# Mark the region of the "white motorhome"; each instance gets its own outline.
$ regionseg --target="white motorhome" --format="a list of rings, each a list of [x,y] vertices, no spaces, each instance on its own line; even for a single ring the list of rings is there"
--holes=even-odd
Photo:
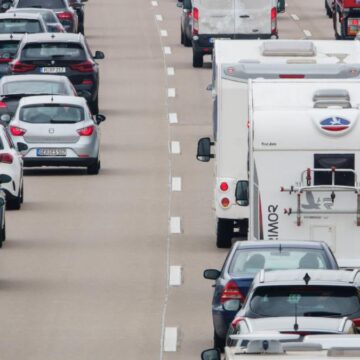
[[[360,95],[360,80],[314,80],[292,81],[270,80],[249,80],[249,125],[250,211],[249,238],[261,240],[321,240],[328,242],[341,267],[360,267]],[[236,197],[239,201],[247,197],[242,188],[238,186]]]
[[[277,0],[193,0],[193,8],[192,12],[193,18],[193,67],[203,67],[203,56],[212,53],[215,38],[229,38],[233,39],[248,38],[264,38],[277,37]]]
[[[209,161],[211,157],[216,157],[215,163],[214,205],[217,224],[217,247],[230,247],[232,237],[239,235],[243,238],[247,236],[248,228],[249,208],[247,202],[243,201],[240,206],[235,200],[234,191],[237,181],[241,180],[248,181],[248,137],[247,128],[249,119],[248,98],[248,80],[258,78],[292,80],[309,78],[318,79],[343,79],[360,77],[360,42],[338,41],[280,40],[234,41],[220,40],[215,42],[215,55],[213,73],[213,104],[214,142],[209,138],[200,139],[198,149],[198,160],[203,161]],[[215,148],[215,155],[209,155],[212,144]],[[274,90],[269,88],[269,94],[264,94],[265,97],[270,96]],[[286,98],[284,93],[284,102]]]

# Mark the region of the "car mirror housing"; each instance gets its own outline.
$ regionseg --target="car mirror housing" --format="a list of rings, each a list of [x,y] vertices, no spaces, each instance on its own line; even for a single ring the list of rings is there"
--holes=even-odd
[[[2,114],[0,118],[0,120],[6,123],[9,123],[11,119],[10,115],[8,114]]]
[[[211,154],[211,146],[215,144],[212,142],[211,142],[210,138],[202,138],[198,141],[197,156],[197,160],[204,162],[209,162],[211,158],[214,158],[214,156],[215,155]]]
[[[248,181],[244,181],[240,180],[242,181],[238,181],[236,185],[235,195],[236,203],[240,206],[248,206],[249,204],[249,194]]]
[[[221,356],[220,349],[214,348],[213,349],[209,349],[202,352],[201,357],[202,360],[220,360],[221,358]]]
[[[95,116],[96,122],[97,124],[101,124],[100,123],[105,121],[106,120],[106,116],[102,114],[98,114]]]
[[[19,142],[18,144],[17,142],[17,148],[19,152],[23,152],[27,150],[28,150],[28,146],[24,143]]]
[[[208,269],[204,271],[203,276],[205,279],[212,280],[216,280],[220,277],[221,273],[219,270],[213,269]]]
[[[96,51],[94,57],[94,59],[99,60],[101,60],[105,58],[105,54],[101,51]]]
[[[3,184],[8,183],[12,181],[12,179],[9,175],[3,174],[1,174],[0,177],[0,184]]]

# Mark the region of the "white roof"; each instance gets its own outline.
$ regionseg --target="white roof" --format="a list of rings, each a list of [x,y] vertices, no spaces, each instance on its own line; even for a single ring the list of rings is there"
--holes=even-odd
[[[82,97],[73,96],[53,95],[43,95],[41,96],[35,96],[25,97],[20,100],[19,107],[29,105],[41,104],[45,103],[68,104],[82,106],[86,105],[86,100]]]
[[[5,19],[14,19],[12,18],[21,19],[40,20],[40,22],[42,18],[40,14],[36,13],[28,13],[24,12],[20,13],[16,12],[17,13],[0,13],[0,20]]]

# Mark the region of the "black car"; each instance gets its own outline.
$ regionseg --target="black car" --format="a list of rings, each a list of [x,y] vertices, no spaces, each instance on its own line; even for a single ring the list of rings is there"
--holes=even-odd
[[[93,114],[97,114],[99,109],[98,104],[99,80],[99,65],[94,61],[105,57],[101,51],[96,51],[94,57],[92,54],[83,35],[79,34],[57,33],[45,33],[41,34],[36,34],[26,35],[21,42],[17,55],[11,63],[11,73],[15,75],[24,74],[50,74],[63,75],[67,76],[74,86],[78,93],[85,97]]]
[[[84,10],[84,5],[83,3],[89,1],[87,0],[69,0],[69,5],[76,11],[78,18],[78,32],[82,33],[83,34],[85,33],[84,22],[85,15]]]

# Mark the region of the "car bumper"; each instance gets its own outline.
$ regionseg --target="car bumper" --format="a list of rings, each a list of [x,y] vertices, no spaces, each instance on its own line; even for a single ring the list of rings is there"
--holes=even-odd
[[[96,164],[98,160],[97,158],[56,158],[51,157],[47,158],[24,158],[24,167],[33,167],[50,166],[81,167],[87,167]]]

